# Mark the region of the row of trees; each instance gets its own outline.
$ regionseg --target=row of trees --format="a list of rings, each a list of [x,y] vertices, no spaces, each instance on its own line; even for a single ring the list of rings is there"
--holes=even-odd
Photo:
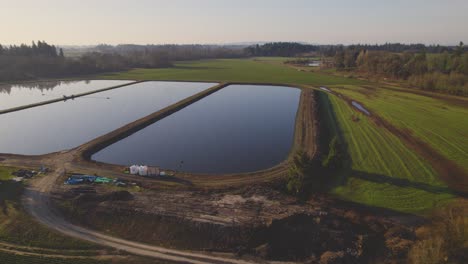
[[[126,70],[132,68],[150,68],[171,67],[173,61],[182,60],[191,60],[217,58],[230,58],[245,57],[242,47],[234,46],[190,45],[120,45],[116,46],[104,45],[100,45],[87,50],[78,56],[70,57],[64,56],[64,50],[55,46],[42,41],[32,42],[32,45],[8,46],[4,46],[0,45],[0,81],[24,80],[27,79],[60,77],[118,71]]]
[[[179,61],[194,60],[218,58],[234,58],[245,57],[242,47],[234,45],[229,46],[209,45],[133,45],[128,44],[124,45],[119,45],[115,46],[105,45],[98,45],[95,50],[102,53],[115,53],[130,57],[135,57],[144,60],[147,55],[155,54],[160,56],[164,55],[169,61]]]
[[[88,74],[92,74],[102,72],[121,70],[129,68],[125,61],[121,57],[114,55],[107,56],[100,54],[90,54],[77,59],[69,59],[61,56],[23,55],[0,55],[0,81],[4,81],[25,80],[41,78],[52,78]]]
[[[339,53],[349,50],[362,51],[360,50],[375,51],[384,51],[396,53],[409,52],[417,52],[438,53],[449,52],[457,48],[451,46],[429,45],[429,46],[422,44],[412,44],[390,43],[370,45],[364,44],[359,44],[347,46],[341,45],[314,45],[291,42],[276,42],[272,43],[268,43],[261,45],[255,45],[244,48],[244,51],[247,56],[276,56],[289,57],[300,56],[309,53],[316,53],[316,55],[327,57],[332,57]]]
[[[4,81],[23,80],[39,78],[50,78],[117,71],[120,71],[138,67],[147,68],[168,67],[172,65],[167,55],[161,52],[149,51],[139,52],[135,52],[131,54],[120,54],[116,52],[88,52],[79,57],[71,58],[65,57],[62,49],[39,40],[37,43],[33,42],[32,45],[8,46],[4,46],[0,45],[0,81]]]
[[[368,76],[407,80],[412,85],[423,89],[459,95],[468,95],[468,54],[462,42],[460,45],[452,49],[443,51],[442,53],[412,52],[396,52],[364,49],[351,46],[336,52],[334,57],[336,66],[338,70],[343,70],[354,71]]]
[[[272,56],[291,57],[306,53],[315,52],[320,51],[320,46],[297,43],[285,42],[277,42],[275,43],[269,43],[262,45],[256,45],[247,47],[243,50],[247,56]]]
[[[33,42],[31,46],[23,44],[18,46],[14,45],[7,47],[5,47],[0,44],[0,56],[31,56],[54,57],[64,57],[63,49],[55,47],[57,46],[47,44],[46,42],[38,41],[37,43]]]

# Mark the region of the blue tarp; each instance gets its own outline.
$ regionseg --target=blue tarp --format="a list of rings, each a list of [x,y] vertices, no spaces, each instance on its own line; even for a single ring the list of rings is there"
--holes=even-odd
[[[82,179],[74,179],[70,178],[66,180],[65,183],[66,184],[74,185],[76,184],[80,184],[84,182],[84,180]]]
[[[72,175],[72,176],[68,178],[65,182],[65,184],[71,184],[69,185],[79,184],[87,182],[91,183],[95,181],[97,177],[96,176],[86,175]]]

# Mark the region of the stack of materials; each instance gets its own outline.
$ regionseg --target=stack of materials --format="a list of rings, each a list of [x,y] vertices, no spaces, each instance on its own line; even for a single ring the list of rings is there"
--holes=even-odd
[[[157,167],[151,167],[144,165],[133,165],[129,167],[129,173],[133,175],[148,176],[159,176],[160,174],[160,169]]]
[[[72,185],[82,184],[91,183],[112,183],[114,180],[110,178],[94,176],[90,175],[71,175],[65,182],[65,184]]]
[[[148,176],[158,176],[160,172],[160,169],[157,167],[148,167]]]

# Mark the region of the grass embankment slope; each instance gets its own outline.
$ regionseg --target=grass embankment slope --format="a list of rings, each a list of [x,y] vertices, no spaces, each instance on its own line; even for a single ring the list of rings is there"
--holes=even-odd
[[[441,205],[453,197],[443,182],[439,180],[436,172],[432,169],[430,164],[413,151],[407,148],[400,139],[385,129],[378,127],[366,116],[353,110],[348,103],[332,95],[321,93],[320,99],[326,110],[328,120],[335,120],[335,125],[329,128],[330,133],[338,135],[344,144],[346,168],[341,172],[343,181],[339,182],[332,192],[342,198],[367,205],[382,207],[404,212],[415,213],[423,213],[434,206]]]
[[[255,83],[259,82],[270,83],[298,84],[321,85],[360,84],[366,83],[359,80],[316,73],[299,71],[290,67],[287,67],[280,63],[285,58],[275,58],[267,60],[262,58],[254,59],[228,59],[208,60],[184,62],[177,62],[173,68],[153,69],[136,69],[125,72],[116,73],[99,76],[99,78],[116,79],[151,80],[207,81],[220,82],[251,82]]]
[[[366,87],[351,85],[344,86],[336,86],[334,90],[362,103],[373,112],[377,113],[386,120],[401,129],[409,130],[412,135],[422,140],[438,151],[448,159],[454,161],[468,173],[468,99],[465,106],[450,101],[452,97],[448,96],[446,100],[420,95],[396,91],[377,87]],[[464,101],[461,97],[458,101]]]

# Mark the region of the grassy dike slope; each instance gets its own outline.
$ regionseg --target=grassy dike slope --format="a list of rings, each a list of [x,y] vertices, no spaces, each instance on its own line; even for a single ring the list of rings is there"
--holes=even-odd
[[[174,67],[170,68],[156,69],[136,69],[125,72],[109,74],[101,76],[99,78],[117,79],[150,80],[173,80],[186,81],[241,82],[258,82],[273,83],[294,84],[327,85],[350,84],[362,84],[365,82],[359,80],[322,74],[318,73],[304,72],[285,66],[280,63],[273,63],[252,59],[219,59],[215,60],[208,60],[184,62],[177,62]]]
[[[344,101],[332,95],[321,93],[320,100],[325,108],[328,119],[334,120],[336,125],[329,128],[330,133],[338,135],[344,144],[346,164],[341,176],[341,180],[331,192],[344,199],[373,206],[388,208],[399,211],[411,213],[423,213],[435,206],[443,204],[453,198],[446,186],[438,178],[436,173],[427,162],[405,146],[398,138],[389,132],[376,126],[364,115],[356,112]]]
[[[422,140],[430,145],[448,159],[454,161],[468,173],[468,108],[459,104],[455,104],[448,101],[430,97],[380,88],[375,88],[371,89],[359,86],[351,85],[333,87],[336,91],[348,97],[363,103],[372,112],[376,112],[383,118],[399,128],[408,130],[414,136]]]

